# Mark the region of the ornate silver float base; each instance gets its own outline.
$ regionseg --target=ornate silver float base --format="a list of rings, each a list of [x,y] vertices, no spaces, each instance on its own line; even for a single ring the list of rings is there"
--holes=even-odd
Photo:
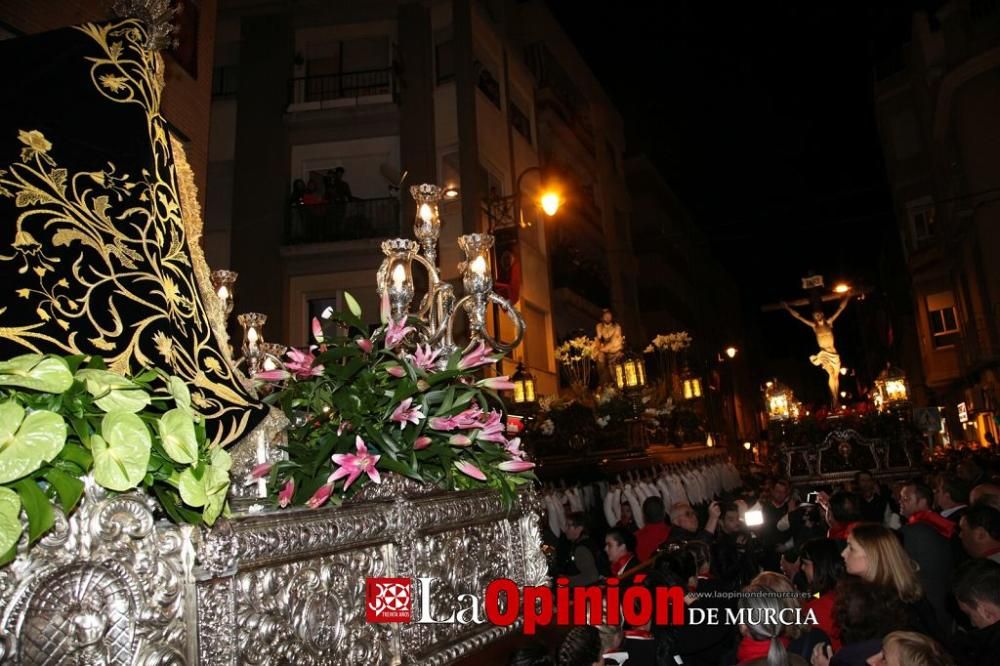
[[[206,665],[447,664],[518,628],[484,624],[368,624],[365,613],[365,577],[376,576],[436,578],[430,603],[435,618],[447,617],[460,607],[458,595],[472,594],[481,599],[489,581],[508,577],[526,586],[546,583],[546,561],[540,550],[536,497],[525,491],[507,511],[494,492],[431,493],[390,476],[363,501],[335,509],[291,510],[240,515],[204,532],[153,520],[153,502],[138,493],[109,498],[91,483],[84,502],[69,520],[60,517],[53,532],[0,572],[0,647],[3,664],[98,664],[130,666]],[[414,615],[421,607],[420,589],[414,584]]]

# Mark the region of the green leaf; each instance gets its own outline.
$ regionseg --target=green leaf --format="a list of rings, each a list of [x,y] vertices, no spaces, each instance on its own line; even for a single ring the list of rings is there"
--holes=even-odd
[[[111,412],[104,417],[101,427],[101,435],[94,435],[91,442],[94,459],[94,477],[96,482],[106,488],[118,491],[127,491],[137,486],[146,474],[151,450],[151,438],[148,428],[137,415],[125,412]]]
[[[77,465],[85,472],[89,470],[93,462],[93,457],[89,451],[82,447],[71,442],[67,442],[58,456],[67,461],[69,461]]]
[[[208,496],[203,481],[206,470],[202,470],[202,474],[198,476],[195,468],[187,468],[181,472],[178,486],[181,497],[184,503],[193,507],[202,507],[208,502]]]
[[[19,495],[26,514],[28,518],[29,528],[29,543],[33,543],[52,527],[54,523],[54,516],[51,503],[39,486],[33,479],[23,479],[13,485]]]
[[[65,513],[68,515],[76,505],[83,493],[84,489],[84,485],[79,479],[56,468],[51,468],[44,475],[44,477],[56,491]]]
[[[43,463],[51,461],[61,452],[67,436],[67,425],[59,414],[47,411],[35,411],[25,417],[24,408],[12,401],[0,404],[0,483],[6,483],[23,477],[37,470]]]
[[[7,361],[0,363],[0,385],[15,386],[51,393],[63,393],[71,387],[73,382],[73,377],[66,362],[63,358],[30,354],[16,357]]]
[[[115,373],[96,369],[84,369],[76,372],[76,378],[84,382],[86,389],[95,399],[95,404],[103,411],[107,413],[116,412],[136,413],[142,410],[150,404],[150,397],[148,393],[129,379]]]
[[[344,291],[343,293],[344,299],[351,314],[360,319],[362,312],[360,305],[354,297],[348,292]]]
[[[183,408],[178,408],[167,411],[158,421],[157,426],[162,445],[167,454],[177,463],[194,464],[198,458],[198,444],[194,425],[189,412],[185,412]]]
[[[5,487],[0,487],[0,552],[7,552],[12,550],[17,543],[23,531],[23,527],[19,518],[21,506],[21,501],[17,493]]]
[[[185,382],[180,378],[175,376],[170,376],[168,388],[171,395],[174,399],[177,407],[190,414],[191,412],[191,398],[189,389]]]

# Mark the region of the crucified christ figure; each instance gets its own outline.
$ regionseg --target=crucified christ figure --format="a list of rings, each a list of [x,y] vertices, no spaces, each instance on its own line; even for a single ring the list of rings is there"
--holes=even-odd
[[[835,313],[827,319],[821,309],[814,310],[812,320],[806,318],[801,315],[785,302],[781,303],[782,307],[798,320],[813,329],[820,349],[817,354],[810,356],[810,360],[813,365],[823,368],[828,375],[828,385],[832,399],[832,405],[835,410],[839,403],[840,356],[834,345],[833,324],[847,306],[851,296],[847,295],[843,299]]]

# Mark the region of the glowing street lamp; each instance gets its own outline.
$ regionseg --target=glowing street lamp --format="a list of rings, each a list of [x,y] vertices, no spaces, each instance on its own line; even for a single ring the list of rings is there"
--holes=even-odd
[[[835,285],[833,289],[834,293],[842,295],[848,293],[851,289],[851,285],[842,282]]]
[[[724,350],[729,359],[734,359],[738,352],[737,348],[733,346],[729,346]]]

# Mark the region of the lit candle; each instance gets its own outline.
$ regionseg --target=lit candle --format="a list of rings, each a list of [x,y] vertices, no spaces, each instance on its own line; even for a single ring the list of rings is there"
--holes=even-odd
[[[252,326],[248,328],[247,335],[247,340],[249,345],[254,346],[258,342],[259,336],[257,332],[255,327]]]
[[[406,272],[402,263],[397,263],[392,272],[393,287],[397,290],[402,289],[406,276]]]
[[[472,262],[469,268],[480,277],[484,276],[487,268],[485,259],[482,255],[478,255]]]
[[[419,210],[419,215],[423,222],[428,223],[432,222],[433,216],[433,211],[430,205],[426,203],[422,203]]]
[[[273,371],[277,367],[272,358],[268,357],[264,360],[263,366],[265,371]]]
[[[217,294],[220,300],[224,302],[228,300],[229,296],[229,292],[228,288],[224,285],[219,287]]]

